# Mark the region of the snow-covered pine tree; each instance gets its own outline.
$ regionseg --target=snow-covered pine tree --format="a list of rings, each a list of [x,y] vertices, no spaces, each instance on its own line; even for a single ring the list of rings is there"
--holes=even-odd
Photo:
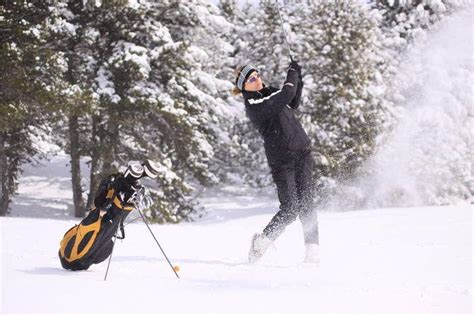
[[[186,2],[152,3],[148,1],[130,2],[104,2],[92,0],[83,2],[57,1],[47,7],[48,15],[57,17],[49,20],[51,33],[49,45],[64,68],[53,77],[59,78],[54,87],[61,92],[59,96],[67,105],[64,112],[69,118],[69,135],[77,135],[66,140],[68,150],[77,162],[80,156],[90,155],[92,159],[91,176],[91,194],[95,192],[95,185],[102,176],[114,171],[131,160],[154,159],[162,168],[155,194],[157,203],[148,215],[157,221],[178,221],[189,216],[194,206],[185,198],[191,189],[188,178],[192,177],[204,184],[215,182],[217,177],[209,169],[209,162],[213,152],[212,140],[216,144],[219,140],[216,122],[222,106],[211,95],[201,91],[189,78],[197,79],[196,70],[206,69],[206,65],[196,63],[195,57],[200,52],[184,40],[174,41],[168,27],[176,32],[175,36],[180,39],[179,24],[168,18],[181,8],[186,15],[193,7],[195,18],[202,10],[203,2],[198,5]],[[82,190],[80,177],[75,177],[77,190],[78,200],[82,200]],[[198,75],[206,81],[206,75]]]
[[[91,25],[97,33],[97,44],[99,50],[95,57],[96,70],[93,87],[93,95],[99,104],[94,111],[93,148],[101,147],[92,154],[96,161],[97,173],[103,175],[118,170],[120,166],[132,161],[141,161],[148,157],[160,165],[161,171],[157,181],[158,186],[152,191],[155,201],[154,206],[145,213],[151,220],[161,222],[166,221],[175,222],[188,217],[194,209],[191,203],[185,197],[192,187],[186,182],[185,177],[199,172],[196,168],[206,169],[199,159],[190,159],[191,149],[200,145],[201,135],[197,130],[201,127],[190,123],[190,113],[170,90],[169,85],[180,70],[185,72],[188,67],[181,54],[186,51],[186,44],[174,41],[167,27],[160,23],[160,17],[164,15],[160,4],[143,1],[131,3],[104,3],[96,8],[97,20]]]
[[[211,5],[206,1],[197,0],[193,1],[172,1],[175,6],[167,15],[163,22],[170,30],[171,36],[181,42],[185,48],[177,57],[188,67],[176,66],[174,81],[170,81],[170,89],[171,97],[179,99],[193,117],[187,118],[195,124],[193,133],[199,132],[203,138],[200,142],[201,147],[191,147],[189,152],[202,161],[207,160],[197,175],[202,183],[217,183],[220,177],[225,177],[224,162],[216,151],[230,151],[230,139],[228,129],[235,111],[227,105],[226,101],[229,97],[232,85],[227,78],[223,79],[219,74],[225,66],[226,58],[232,51],[232,47],[227,42],[223,34],[230,32],[231,24],[225,21],[216,6]],[[161,7],[166,6],[166,2],[159,5]],[[206,153],[202,150],[207,146]]]
[[[98,13],[95,21],[90,24],[97,36],[98,53],[91,62],[97,67],[93,95],[98,104],[94,111],[100,120],[93,124],[93,130],[103,130],[93,138],[105,147],[105,152],[96,153],[101,162],[96,164],[117,167],[132,159],[139,160],[150,158],[159,163],[162,170],[155,192],[156,204],[147,214],[152,220],[177,222],[182,219],[189,219],[193,211],[193,204],[185,197],[191,190],[191,179],[197,180],[201,184],[205,185],[218,182],[215,154],[215,147],[225,146],[228,137],[225,131],[227,108],[221,94],[231,89],[231,83],[214,78],[214,74],[218,69],[218,63],[208,60],[219,56],[219,49],[226,49],[225,43],[216,42],[218,30],[228,24],[217,13],[217,9],[204,1],[164,1],[158,2],[141,1],[119,5],[113,2],[93,6]]]
[[[97,53],[96,43],[90,38],[95,36],[90,24],[97,19],[96,11],[97,3],[92,1],[79,3],[65,0],[52,3],[49,9],[52,14],[59,16],[55,20],[51,20],[49,25],[51,46],[61,55],[65,65],[65,70],[58,85],[59,95],[64,106],[62,111],[64,118],[56,126],[56,130],[59,137],[58,141],[70,156],[74,211],[75,217],[84,217],[87,206],[83,197],[85,189],[81,175],[80,160],[81,156],[91,155],[90,148],[91,121],[93,114],[93,109],[97,104],[92,95],[92,87],[95,75],[95,68],[94,57]],[[93,196],[89,196],[90,201]]]
[[[37,157],[41,157],[42,152],[35,142],[50,131],[44,125],[45,120],[54,118],[54,112],[57,108],[57,103],[55,97],[55,73],[61,72],[62,66],[60,62],[61,58],[49,48],[47,29],[47,18],[54,20],[55,16],[50,14],[47,3],[28,1],[11,1],[0,4],[0,150],[0,215],[6,215],[9,207],[11,196],[15,193],[17,186],[17,179],[22,170],[22,165]]]

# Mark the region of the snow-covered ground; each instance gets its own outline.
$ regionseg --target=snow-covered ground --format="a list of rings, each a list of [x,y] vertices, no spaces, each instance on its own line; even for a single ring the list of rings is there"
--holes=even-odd
[[[187,312],[368,312],[472,312],[472,212],[469,205],[388,209],[348,212],[320,212],[321,255],[322,265],[318,267],[302,263],[304,251],[301,225],[294,223],[261,261],[255,264],[247,264],[247,254],[252,233],[261,230],[275,211],[277,205],[271,196],[259,196],[253,191],[238,190],[228,186],[226,190],[205,192],[200,200],[209,213],[197,222],[174,225],[153,225],[153,230],[173,263],[180,266],[180,280],[176,278],[143,223],[133,223],[127,226],[127,239],[117,243],[108,278],[104,281],[106,263],[94,265],[86,272],[71,272],[61,269],[57,254],[60,239],[67,229],[78,221],[67,215],[69,181],[66,166],[66,157],[58,156],[43,168],[28,168],[21,181],[20,194],[16,199],[13,213],[26,215],[29,207],[29,218],[12,217],[0,218],[1,236],[1,288],[0,313],[23,312]]]

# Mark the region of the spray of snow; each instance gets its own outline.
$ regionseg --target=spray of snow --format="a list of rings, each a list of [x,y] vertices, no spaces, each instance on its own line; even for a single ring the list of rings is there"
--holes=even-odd
[[[446,19],[438,25],[437,30],[418,38],[417,42],[410,48],[393,81],[391,95],[395,104],[400,109],[398,125],[381,143],[377,152],[365,168],[365,175],[357,179],[350,189],[344,189],[344,195],[352,195],[352,201],[357,200],[356,206],[368,207],[411,206],[425,204],[450,204],[472,198],[472,156],[473,122],[474,50],[472,31],[472,23],[474,12],[472,7]],[[333,207],[344,208],[348,201],[332,200]]]

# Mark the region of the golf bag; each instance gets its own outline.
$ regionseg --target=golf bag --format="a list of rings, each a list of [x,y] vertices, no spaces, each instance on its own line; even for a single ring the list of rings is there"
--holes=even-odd
[[[126,172],[117,174],[110,175],[101,182],[94,200],[94,206],[89,213],[79,224],[74,226],[67,231],[60,243],[59,256],[62,267],[71,270],[86,270],[93,264],[97,264],[107,259],[112,252],[114,243],[112,239],[115,236],[122,240],[125,236],[123,225],[125,219],[131,211],[137,208],[144,209],[149,207],[152,202],[145,189],[140,183],[138,179],[145,176],[151,176],[148,174],[136,172],[137,170],[129,167]],[[116,235],[119,227],[121,231],[120,236]]]

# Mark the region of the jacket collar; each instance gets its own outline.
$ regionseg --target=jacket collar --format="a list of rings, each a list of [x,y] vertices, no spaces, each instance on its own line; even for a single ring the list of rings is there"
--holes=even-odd
[[[242,91],[242,95],[243,95],[245,99],[256,99],[264,97],[269,92],[269,88],[268,87],[264,85],[264,86],[261,90],[257,91]]]

